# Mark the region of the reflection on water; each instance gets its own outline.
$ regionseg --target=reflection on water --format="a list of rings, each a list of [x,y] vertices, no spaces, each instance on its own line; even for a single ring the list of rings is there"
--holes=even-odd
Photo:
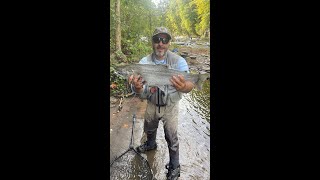
[[[182,100],[180,101],[179,124],[178,130],[180,146],[180,162],[182,166],[182,170],[181,179],[193,179],[210,180],[210,81],[205,81],[203,85],[203,89],[200,91],[196,90],[192,90],[190,93],[184,94]]]
[[[190,109],[194,110],[201,118],[207,120],[210,124],[210,81],[206,80],[203,85],[203,89],[200,91],[193,89],[190,93],[186,94],[185,94],[184,98],[188,101],[189,106],[186,106],[188,112],[192,111]]]

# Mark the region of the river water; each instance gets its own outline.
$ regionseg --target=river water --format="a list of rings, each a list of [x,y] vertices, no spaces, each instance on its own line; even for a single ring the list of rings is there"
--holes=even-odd
[[[179,179],[184,180],[210,180],[210,82],[205,80],[202,91],[194,90],[184,95],[180,102],[178,134],[180,149],[180,156],[181,174]],[[120,159],[118,165],[113,165],[110,170],[111,174],[111,179],[148,179],[144,177],[147,171],[144,169],[149,167],[145,164],[143,166],[143,161],[134,151],[130,151]],[[141,154],[147,161],[152,171],[154,179],[161,180],[165,180],[167,171],[165,168],[165,164],[169,163],[169,155],[166,141],[164,135],[162,122],[160,121],[159,127],[157,133],[157,140],[158,148],[145,154]],[[143,128],[143,119],[138,118],[135,122],[134,131],[134,145],[135,147],[146,140],[146,137],[142,130]],[[122,133],[126,133],[130,140],[130,127]],[[118,150],[118,156],[120,153]]]

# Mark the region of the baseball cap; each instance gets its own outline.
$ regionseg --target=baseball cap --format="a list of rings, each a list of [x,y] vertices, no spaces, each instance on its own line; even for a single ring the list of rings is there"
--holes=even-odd
[[[167,28],[163,27],[157,27],[153,33],[153,38],[155,35],[162,34],[167,34],[169,37],[169,41],[171,38],[171,37],[170,33]]]

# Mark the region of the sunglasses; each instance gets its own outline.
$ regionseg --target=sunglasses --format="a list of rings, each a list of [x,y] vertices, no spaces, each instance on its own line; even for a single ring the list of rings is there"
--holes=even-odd
[[[153,42],[156,43],[160,43],[161,40],[163,44],[167,44],[169,41],[169,39],[168,38],[164,38],[155,36],[154,38],[153,36]]]

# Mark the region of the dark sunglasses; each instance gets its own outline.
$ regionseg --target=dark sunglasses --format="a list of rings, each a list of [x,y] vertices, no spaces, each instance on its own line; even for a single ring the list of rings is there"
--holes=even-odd
[[[167,44],[169,41],[169,39],[168,38],[164,38],[155,36],[154,38],[153,36],[153,42],[156,43],[160,43],[161,40],[163,44]]]

